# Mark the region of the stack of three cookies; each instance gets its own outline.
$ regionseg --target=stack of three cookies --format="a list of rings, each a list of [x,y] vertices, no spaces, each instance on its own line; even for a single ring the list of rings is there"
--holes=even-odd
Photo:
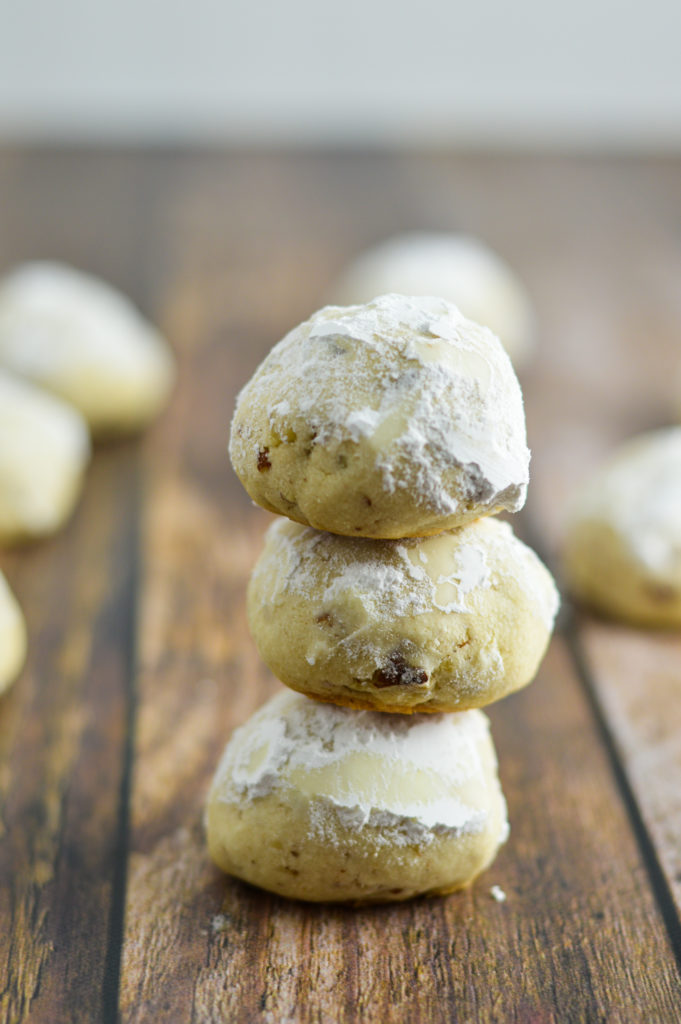
[[[287,335],[272,351],[239,396],[232,429],[231,456],[238,475],[254,501],[286,517],[272,525],[248,591],[249,622],[262,657],[290,690],[277,695],[232,737],[214,779],[206,810],[210,855],[222,869],[282,895],[311,900],[381,901],[454,890],[468,883],[490,863],[509,830],[487,718],[477,709],[531,682],[547,644],[559,600],[551,576],[532,551],[515,538],[509,525],[489,517],[502,510],[517,511],[525,500],[529,464],[521,392],[509,360],[496,338],[443,300],[388,295],[362,306],[325,308]]]

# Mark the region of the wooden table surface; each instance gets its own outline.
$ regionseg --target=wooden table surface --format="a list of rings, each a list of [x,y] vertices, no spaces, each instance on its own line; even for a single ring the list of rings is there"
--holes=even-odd
[[[6,150],[0,152],[0,269],[29,257],[58,257],[101,275],[127,291],[169,336],[180,357],[180,382],[168,413],[143,439],[98,449],[79,510],[67,530],[52,541],[0,555],[0,563],[25,608],[32,638],[27,668],[0,707],[0,1017],[2,1021],[244,1022],[679,1022],[681,1012],[681,637],[633,630],[565,610],[535,684],[490,709],[513,832],[494,865],[470,890],[447,898],[360,910],[290,903],[225,878],[207,860],[201,822],[206,787],[227,737],[278,685],[259,661],[245,622],[245,585],[270,517],[251,506],[228,465],[225,446],[235,394],[272,343],[321,304],[334,273],[360,248],[399,229],[445,227],[479,234],[506,255],[526,281],[536,305],[540,348],[522,377],[533,458],[529,500],[515,527],[555,568],[566,502],[577,484],[613,445],[634,432],[673,421],[681,394],[681,160],[439,154]],[[493,900],[491,886],[502,886],[507,902]]]

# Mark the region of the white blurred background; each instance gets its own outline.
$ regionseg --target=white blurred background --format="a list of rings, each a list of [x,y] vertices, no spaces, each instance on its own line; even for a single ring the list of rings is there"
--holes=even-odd
[[[681,149],[681,1],[661,0],[627,4],[621,0],[577,0],[561,4],[537,0],[477,0],[463,4],[446,0],[345,0],[341,5],[315,0],[197,0],[0,0],[0,135],[5,139],[108,141],[373,144],[381,143],[668,150]]]

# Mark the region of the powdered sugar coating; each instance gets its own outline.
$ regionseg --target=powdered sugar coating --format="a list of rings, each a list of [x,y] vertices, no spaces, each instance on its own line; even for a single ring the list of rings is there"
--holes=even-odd
[[[240,394],[232,426],[230,452],[235,469],[254,500],[297,521],[342,534],[379,537],[400,537],[431,533],[501,509],[516,511],[524,503],[529,467],[521,392],[508,357],[490,331],[465,319],[454,306],[440,299],[385,295],[361,307],[327,307],[293,330],[275,347]]]
[[[675,579],[681,571],[681,426],[643,435],[625,444],[593,479],[576,501],[571,514],[573,519],[604,519],[616,529],[633,555],[645,569],[662,577],[669,574]]]
[[[576,593],[605,612],[643,624],[678,627],[681,623],[681,426],[642,435],[624,444],[583,489],[571,509],[567,530],[565,557],[566,570]]]
[[[20,608],[2,572],[0,572],[0,695],[4,692],[17,676],[25,659],[27,645],[26,628],[24,618]]]
[[[515,537],[510,523],[492,519],[482,520],[462,531],[427,539],[408,538],[399,542],[351,540],[308,528],[300,529],[278,519],[269,526],[267,541],[279,566],[275,574],[269,561],[257,563],[253,573],[254,580],[262,578],[263,588],[260,592],[266,603],[275,603],[287,594],[308,595],[318,584],[321,570],[325,580],[322,598],[324,605],[344,596],[354,596],[370,615],[381,611],[390,619],[427,613],[435,609],[448,615],[473,611],[466,597],[476,591],[502,585],[503,571],[498,564],[499,558],[511,563],[505,569],[516,578],[533,604],[535,612],[547,629],[551,629],[558,606],[558,593],[534,552]],[[441,572],[445,543],[450,572]],[[489,566],[489,557],[495,557],[494,572]]]
[[[7,542],[46,535],[57,529],[70,514],[80,492],[82,478],[90,456],[90,440],[86,424],[78,412],[66,403],[19,378],[0,370],[0,541]]]
[[[70,402],[82,413],[94,433],[119,433],[134,430],[150,421],[167,399],[174,377],[174,365],[170,349],[156,329],[143,318],[126,297],[104,282],[62,264],[46,262],[32,262],[18,267],[0,282],[0,363]]]
[[[478,712],[422,717],[348,711],[285,691],[272,699],[232,736],[214,778],[206,808],[206,830],[210,856],[223,870],[282,895],[304,900],[381,902],[451,891],[469,883],[489,864],[508,834],[506,806],[497,776],[496,757],[485,716]]]
[[[465,316],[490,328],[499,337],[515,365],[526,358],[533,345],[533,314],[526,290],[506,262],[477,238],[443,232],[408,232],[385,240],[357,256],[332,286],[330,299],[340,305],[368,302],[376,295],[393,292],[415,295],[438,295],[455,304]]]
[[[236,803],[258,799],[280,790],[296,789],[314,804],[313,828],[326,829],[326,812],[332,807],[345,827],[370,827],[387,831],[384,842],[428,843],[437,832],[479,831],[485,824],[485,806],[471,806],[462,795],[465,787],[478,786],[484,791],[488,784],[480,754],[480,745],[489,743],[487,719],[480,711],[420,718],[352,711],[325,704],[285,691],[275,697],[235,733],[226,749],[215,776],[213,792],[220,801]]]
[[[487,517],[457,530],[431,537],[398,541],[340,537],[280,519],[269,528],[264,551],[254,569],[248,592],[249,623],[262,657],[278,678],[296,690],[345,705],[391,710],[443,711],[483,706],[527,684],[533,678],[548,641],[559,602],[553,579],[534,553],[515,537],[509,524]]]

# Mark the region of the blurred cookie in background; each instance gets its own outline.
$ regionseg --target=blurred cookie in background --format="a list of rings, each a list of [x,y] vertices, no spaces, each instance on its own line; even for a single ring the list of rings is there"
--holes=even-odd
[[[0,544],[8,544],[49,535],[61,527],[71,514],[80,494],[84,473],[90,457],[90,439],[86,423],[78,411],[60,399],[13,375],[0,370]]]
[[[517,276],[504,260],[480,240],[462,234],[410,232],[392,237],[359,254],[333,284],[328,295],[329,302],[339,305],[348,305],[368,302],[376,296],[392,292],[413,295],[442,297],[457,306],[467,318],[489,327],[500,339],[516,367],[525,361],[534,347],[534,317],[529,296]]]
[[[102,281],[59,263],[35,262],[19,266],[0,282],[0,364],[72,403],[86,419],[94,437],[134,433],[148,424],[166,403],[175,378],[173,353],[158,331],[144,319],[127,298]]]
[[[604,614],[643,626],[681,628],[681,426],[642,435],[625,443],[594,476],[577,497],[568,523],[564,551],[565,573],[575,596]]]
[[[6,691],[19,673],[26,657],[27,643],[26,628],[24,618],[20,608],[2,572],[0,572],[0,696]]]

